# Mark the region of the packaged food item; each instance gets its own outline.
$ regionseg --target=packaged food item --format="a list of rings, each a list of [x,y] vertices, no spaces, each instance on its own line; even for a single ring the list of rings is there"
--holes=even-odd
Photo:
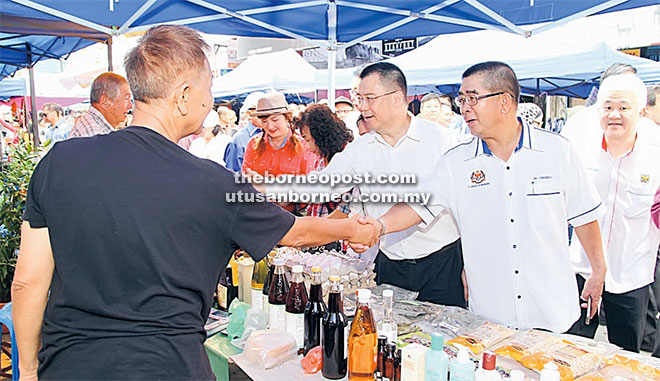
[[[657,379],[660,378],[660,370],[658,367],[658,362],[660,362],[657,358],[653,358],[648,356],[634,355],[635,358],[619,355],[614,355],[608,362],[608,364],[615,365],[619,365],[638,373],[653,376]]]
[[[322,367],[322,346],[317,346],[310,349],[303,359],[301,359],[300,363],[303,369],[305,374],[313,374],[318,372]]]
[[[574,345],[561,341],[531,354],[523,356],[520,361],[525,367],[539,371],[549,362],[553,362],[557,365],[562,381],[571,380],[593,371],[605,365],[605,359],[601,356],[589,352]]]
[[[244,354],[247,359],[260,365],[265,369],[269,369],[281,364],[296,356],[298,349],[294,336],[288,332],[276,330],[260,330],[252,332],[245,345]]]
[[[604,368],[581,377],[576,381],[617,381],[621,380],[634,381],[657,381],[659,377],[637,372],[628,368],[628,367],[621,365],[609,365]]]
[[[455,347],[457,344],[462,345],[470,349],[473,353],[477,355],[487,348],[511,336],[516,331],[487,321],[475,330],[469,333],[457,337],[447,342]]]
[[[549,347],[562,341],[562,339],[558,337],[548,333],[536,330],[532,330],[525,332],[520,332],[508,339],[502,344],[497,347],[494,351],[497,355],[507,356],[519,362],[523,356],[529,355],[533,353],[541,351],[545,348]]]

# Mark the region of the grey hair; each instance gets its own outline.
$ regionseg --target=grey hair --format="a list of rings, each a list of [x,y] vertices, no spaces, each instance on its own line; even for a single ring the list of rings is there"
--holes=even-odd
[[[90,103],[99,103],[102,95],[106,96],[112,100],[115,100],[119,95],[121,87],[128,84],[128,80],[120,75],[111,72],[107,72],[101,74],[95,78],[91,86],[90,97]]]

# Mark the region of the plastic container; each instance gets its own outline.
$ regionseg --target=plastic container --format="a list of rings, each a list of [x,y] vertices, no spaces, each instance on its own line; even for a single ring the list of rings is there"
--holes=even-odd
[[[560,373],[556,364],[552,362],[549,362],[544,365],[543,371],[542,369],[540,375],[540,380],[543,381],[560,381]]]
[[[431,348],[425,353],[425,381],[447,381],[448,373],[448,356],[444,351],[444,334],[437,332],[433,332],[431,339]]]
[[[481,366],[475,373],[475,381],[498,381],[502,379],[500,374],[496,370],[496,354],[490,351],[484,351],[482,358]]]
[[[458,346],[459,350],[457,358],[450,362],[450,381],[474,381],[475,373],[475,368],[474,364],[470,359],[467,347],[462,346]]]

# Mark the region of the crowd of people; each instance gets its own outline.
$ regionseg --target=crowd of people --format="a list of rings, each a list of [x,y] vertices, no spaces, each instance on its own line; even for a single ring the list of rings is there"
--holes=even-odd
[[[655,278],[660,234],[660,87],[646,87],[629,65],[614,65],[603,74],[596,104],[573,115],[560,135],[544,130],[543,111],[537,104],[523,104],[515,72],[505,62],[479,62],[465,70],[458,95],[426,94],[421,100],[418,114],[411,113],[405,75],[396,65],[381,62],[362,67],[348,96],[338,96],[332,109],[324,102],[302,106],[289,104],[282,92],[249,93],[238,113],[224,106],[214,107],[206,43],[192,29],[176,26],[152,27],[125,59],[127,78],[105,72],[92,83],[89,112],[68,123],[58,104],[44,104],[42,112],[53,146],[36,167],[28,192],[20,252],[13,285],[14,320],[21,359],[21,376],[94,378],[111,373],[117,378],[213,378],[203,347],[205,322],[216,283],[235,249],[242,248],[258,262],[277,244],[302,247],[326,245],[374,257],[377,284],[387,283],[418,292],[418,300],[467,308],[491,321],[520,329],[535,328],[594,337],[600,304],[610,342],[630,351],[640,352],[645,330],[658,327],[659,285]],[[415,185],[361,181],[363,174],[414,174]],[[379,202],[361,196],[388,193],[431,194],[430,202],[415,200]],[[278,195],[278,203],[227,202],[226,193]],[[341,201],[306,204],[280,197],[308,193],[337,195]],[[647,333],[653,354],[660,357],[660,328]],[[323,175],[341,177],[341,182],[320,184],[309,179]],[[286,181],[267,182],[270,176]]]

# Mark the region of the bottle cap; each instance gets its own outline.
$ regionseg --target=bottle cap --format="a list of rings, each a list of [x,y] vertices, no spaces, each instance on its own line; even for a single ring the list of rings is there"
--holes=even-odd
[[[431,349],[437,351],[443,351],[444,347],[444,336],[442,333],[438,332],[434,332],[433,334],[432,332],[431,343]]]
[[[371,296],[371,290],[367,289],[358,289],[357,291],[358,301],[361,302],[367,302],[370,300]]]
[[[333,275],[329,277],[329,281],[334,282],[338,282],[340,281],[340,277],[336,275]]]
[[[393,291],[389,289],[385,289],[387,290],[383,290],[382,295],[384,297],[393,297]]]
[[[496,354],[490,351],[484,351],[483,353],[482,368],[489,371],[491,370],[495,370],[496,364]]]
[[[549,362],[544,365],[544,369],[550,370],[553,371],[558,371],[558,366],[553,362]]]
[[[294,265],[292,268],[292,272],[295,273],[302,273],[303,271],[303,266],[301,265]]]
[[[314,266],[311,268],[311,272],[314,273],[320,273],[322,271],[321,267],[317,266]]]
[[[510,373],[510,380],[513,381],[524,381],[524,372],[523,372],[519,370],[512,370]]]
[[[283,258],[275,258],[273,263],[274,263],[275,266],[283,266],[285,262]]]
[[[388,342],[386,345],[387,352],[392,354],[393,356],[396,352],[397,347],[395,342]]]
[[[469,357],[468,348],[464,346],[460,345],[456,345],[459,349],[456,360],[460,363],[464,363],[471,362],[470,358]]]
[[[385,346],[385,345],[387,342],[387,336],[383,335],[379,335],[378,338],[378,345],[381,346]]]

